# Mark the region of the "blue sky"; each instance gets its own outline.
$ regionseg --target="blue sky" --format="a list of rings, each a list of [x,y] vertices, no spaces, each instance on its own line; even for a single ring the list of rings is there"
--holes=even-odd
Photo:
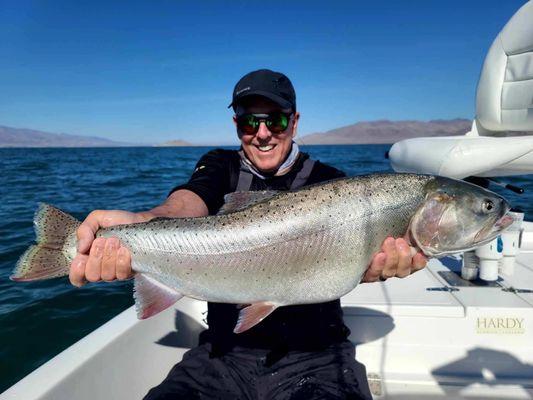
[[[484,57],[495,36],[524,1],[505,0],[459,1],[303,1],[299,2],[219,1],[48,1],[0,0],[0,125],[104,137],[116,140],[145,143],[181,139],[197,143],[237,143],[229,109],[233,85],[244,73],[261,68],[269,68],[287,73],[296,88],[298,107],[302,115],[299,135],[327,130],[365,120],[377,120],[473,118],[476,84]]]

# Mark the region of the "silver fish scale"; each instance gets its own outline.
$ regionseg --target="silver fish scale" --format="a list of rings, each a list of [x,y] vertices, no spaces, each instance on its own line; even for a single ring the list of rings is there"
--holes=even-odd
[[[292,192],[285,192],[235,213],[201,218],[167,219],[126,226],[120,226],[100,231],[98,235],[118,237],[132,252],[132,265],[136,271],[146,273],[186,295],[211,301],[237,303],[274,302],[280,305],[322,302],[338,298],[352,289],[360,280],[372,257],[387,236],[402,236],[407,230],[410,218],[425,198],[424,185],[433,177],[405,174],[365,176],[338,180]]]

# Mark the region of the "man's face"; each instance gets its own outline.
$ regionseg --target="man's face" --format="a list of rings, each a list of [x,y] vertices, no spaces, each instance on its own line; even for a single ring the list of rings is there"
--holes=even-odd
[[[264,122],[261,122],[257,133],[253,134],[244,134],[237,129],[243,150],[248,158],[259,171],[266,172],[273,172],[277,170],[287,157],[290,151],[293,137],[295,137],[299,115],[297,111],[290,119],[288,127],[285,131],[278,133],[273,133],[269,131]],[[279,105],[263,97],[254,97],[242,105],[243,110],[242,114],[266,114],[283,111]],[[234,116],[234,121],[236,125],[236,119]]]

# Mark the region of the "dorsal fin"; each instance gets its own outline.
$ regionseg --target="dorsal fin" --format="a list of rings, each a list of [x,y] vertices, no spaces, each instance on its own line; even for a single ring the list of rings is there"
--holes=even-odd
[[[219,211],[217,215],[227,214],[242,210],[253,205],[273,197],[279,193],[278,191],[240,191],[227,194],[224,198],[225,202]]]

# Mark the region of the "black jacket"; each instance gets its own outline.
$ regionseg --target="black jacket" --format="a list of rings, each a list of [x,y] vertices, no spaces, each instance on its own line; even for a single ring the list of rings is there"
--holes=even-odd
[[[292,349],[317,349],[345,340],[350,332],[343,323],[340,299],[324,303],[280,307],[259,324],[244,333],[233,334],[239,311],[235,304],[209,303],[207,321],[210,328],[201,335],[201,342],[210,341],[220,354],[236,345],[258,348],[291,350]],[[217,149],[206,153],[199,161],[189,181],[185,184],[178,186],[172,190],[186,189],[196,193],[206,203],[210,214],[215,214],[224,202],[224,195],[235,191],[240,169],[240,157],[237,151]],[[287,190],[309,156],[305,153],[301,153],[290,172],[282,176],[262,179],[254,175],[250,190]],[[305,186],[345,176],[343,172],[316,160]]]

